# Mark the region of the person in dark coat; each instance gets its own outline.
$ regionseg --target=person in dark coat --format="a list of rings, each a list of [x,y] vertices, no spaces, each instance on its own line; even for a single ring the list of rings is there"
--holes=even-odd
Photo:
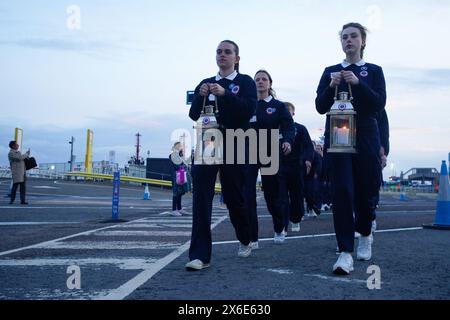
[[[23,155],[19,150],[19,144],[15,141],[10,141],[9,145],[10,149],[8,156],[9,161],[12,175],[13,184],[10,196],[10,200],[9,204],[13,204],[15,200],[18,187],[20,186],[20,196],[21,204],[25,205],[29,204],[26,201],[26,171],[25,164],[24,160],[30,156],[30,149]]]

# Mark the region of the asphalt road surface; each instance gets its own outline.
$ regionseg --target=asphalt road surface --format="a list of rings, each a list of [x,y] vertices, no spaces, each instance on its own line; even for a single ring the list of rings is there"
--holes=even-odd
[[[272,222],[262,195],[258,193],[258,209],[260,233],[260,249],[255,251],[247,258],[237,257],[238,244],[226,210],[218,207],[218,196],[214,198],[213,217],[213,253],[210,267],[198,272],[185,271],[191,231],[191,216],[173,217],[169,215],[171,207],[171,191],[150,187],[151,200],[143,200],[144,187],[122,185],[120,192],[120,216],[125,222],[111,222],[112,185],[64,181],[28,180],[27,190],[29,205],[9,204],[6,196],[10,181],[0,180],[0,300],[122,299],[143,300],[332,300],[414,300],[418,299],[445,300],[450,299],[450,231],[423,229],[421,225],[434,222],[437,195],[433,194],[408,194],[406,201],[401,201],[398,193],[382,194],[377,220],[378,229],[374,236],[373,257],[369,262],[355,261],[355,271],[346,277],[333,275],[331,269],[337,258],[334,232],[331,212],[324,212],[317,218],[307,217],[301,222],[301,232],[289,232],[285,244],[274,245]],[[183,196],[183,205],[191,213],[191,196]]]

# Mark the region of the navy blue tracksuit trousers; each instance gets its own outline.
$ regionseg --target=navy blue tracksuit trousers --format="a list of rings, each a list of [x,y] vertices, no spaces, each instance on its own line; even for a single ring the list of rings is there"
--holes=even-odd
[[[248,208],[250,220],[250,227],[251,241],[254,242],[258,241],[258,234],[259,230],[257,213],[256,186],[259,168],[260,166],[257,164],[251,164],[247,166],[246,185],[246,195],[248,202]]]
[[[304,169],[299,160],[298,161],[284,162],[281,163],[281,176],[282,182],[286,186],[287,190],[286,191],[287,193],[284,200],[288,209],[288,215],[285,217],[284,222],[285,227],[287,231],[290,220],[293,223],[300,223],[303,216],[305,212],[304,207]]]
[[[264,196],[268,210],[272,217],[275,233],[281,233],[285,226],[286,217],[289,220],[288,211],[288,205],[286,195],[286,188],[280,171],[274,175],[261,175]],[[256,196],[256,184],[258,173],[260,166],[258,165],[249,165],[247,170],[246,191],[246,196],[248,200],[250,220],[251,237],[251,241],[255,242],[258,241],[258,222]]]
[[[284,178],[282,174],[279,169],[278,174],[272,175],[262,175],[262,185],[264,192],[264,196],[268,210],[272,217],[274,228],[275,233],[281,233],[285,227],[286,219],[289,219],[288,212],[287,192],[286,185]]]
[[[321,183],[318,177],[316,178],[313,176],[309,176],[304,180],[305,186],[305,197],[307,204],[308,211],[314,207],[321,209],[322,204]]]
[[[235,229],[237,239],[244,245],[250,244],[250,229],[247,202],[245,198],[245,177],[247,170],[246,165],[233,165],[194,165],[192,169],[193,187],[193,220],[191,242],[189,253],[190,261],[198,259],[205,263],[210,263],[212,249],[211,224],[212,205],[214,194],[214,189],[218,170],[220,170],[220,175],[223,187],[222,191],[226,205],[229,211],[230,219]]]
[[[379,158],[375,155],[365,154],[344,154],[328,153],[330,164],[330,174],[332,189],[333,217],[338,245],[340,251],[349,252],[353,252],[354,248],[354,232],[357,231],[363,236],[369,236],[371,233],[371,225],[374,212],[373,199],[378,193],[380,182]]]

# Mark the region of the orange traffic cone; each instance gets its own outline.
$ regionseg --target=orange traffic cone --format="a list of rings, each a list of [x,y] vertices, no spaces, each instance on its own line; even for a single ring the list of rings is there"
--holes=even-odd
[[[446,162],[442,161],[440,177],[439,191],[436,210],[435,223],[431,225],[422,225],[426,228],[441,229],[450,230],[450,183],[447,168]]]

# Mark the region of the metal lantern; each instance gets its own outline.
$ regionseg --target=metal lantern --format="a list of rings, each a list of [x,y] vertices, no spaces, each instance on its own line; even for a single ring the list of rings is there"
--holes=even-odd
[[[194,127],[196,131],[196,137],[195,164],[216,164],[221,163],[222,155],[222,135],[219,129],[219,125],[216,118],[219,116],[219,112],[216,97],[214,97],[215,105],[206,105],[206,97],[204,97],[202,110],[199,118]]]
[[[330,110],[327,114],[329,117],[330,146],[327,152],[334,153],[356,153],[356,125],[355,121],[356,111],[354,111],[352,103],[353,98],[350,83],[349,85],[349,92],[340,92],[338,95],[338,89],[336,86],[335,92],[334,103]]]

